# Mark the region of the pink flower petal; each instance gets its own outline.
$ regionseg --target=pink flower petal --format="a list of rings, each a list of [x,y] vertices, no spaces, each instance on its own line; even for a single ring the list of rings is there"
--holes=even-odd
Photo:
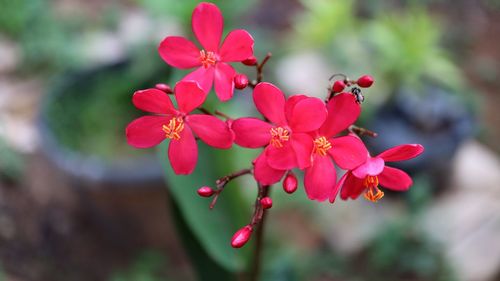
[[[254,176],[256,180],[260,183],[264,185],[271,185],[275,183],[279,182],[284,175],[286,171],[284,170],[278,170],[271,167],[267,164],[267,160],[264,152],[262,152],[255,161],[254,168]]]
[[[226,149],[231,147],[233,138],[231,132],[225,122],[219,119],[214,116],[201,114],[194,115],[189,115],[186,117],[186,121],[190,127],[199,138],[209,145],[217,148]]]
[[[126,129],[126,133],[127,143],[132,146],[138,148],[148,148],[157,145],[162,142],[166,138],[165,133],[162,129],[163,125],[167,125],[172,117],[158,116],[144,116],[134,120],[128,125]]]
[[[365,188],[363,184],[363,179],[358,178],[354,176],[351,172],[347,172],[348,175],[347,175],[343,185],[341,189],[340,196],[342,200],[346,200],[349,198],[354,199],[358,198],[361,193],[365,190]]]
[[[254,41],[251,35],[247,31],[243,30],[232,30],[226,37],[223,43],[219,53],[221,61],[228,62],[239,62],[244,60],[248,58],[253,55],[253,49]]]
[[[195,44],[183,37],[175,36],[169,36],[164,39],[160,44],[158,48],[159,53],[162,59],[168,64],[174,67],[183,69],[187,69],[202,65],[201,64],[200,59],[200,52]]]
[[[386,166],[383,171],[378,177],[380,185],[388,189],[396,191],[405,191],[409,189],[413,182],[410,176],[405,172],[399,169],[394,168]]]
[[[275,169],[282,170],[289,170],[294,168],[298,166],[295,153],[290,141],[284,142],[282,147],[278,148],[271,145],[267,146],[265,150],[267,161],[270,166]]]
[[[285,104],[285,113],[287,121],[292,119],[293,110],[296,104],[300,101],[304,99],[309,98],[305,95],[293,95],[289,97],[288,97]]]
[[[261,114],[273,123],[279,126],[285,126],[287,123],[285,119],[284,109],[285,105],[285,97],[282,91],[274,85],[270,83],[264,82],[260,82],[255,88],[253,92],[253,99],[256,107]]]
[[[203,2],[197,5],[193,12],[192,17],[192,29],[194,34],[205,50],[210,51],[217,52],[219,49],[219,45],[222,34],[223,28],[223,17],[219,8],[215,4]]]
[[[294,133],[292,138],[290,139],[294,152],[295,152],[298,166],[299,169],[304,169],[310,166],[312,162],[311,156],[313,148],[313,140],[311,136],[307,134],[301,133]]]
[[[350,136],[345,136],[334,138],[329,140],[332,146],[333,147],[327,151],[333,158],[336,164],[341,168],[346,170],[350,170],[355,168],[362,164],[366,161],[368,156],[368,152],[365,146],[362,141],[358,138]]]
[[[323,201],[329,198],[331,191],[335,188],[336,180],[336,171],[332,161],[330,157],[318,156],[314,156],[313,164],[309,168],[305,169],[304,180],[305,190],[308,198],[312,200]]]
[[[189,126],[185,126],[180,135],[180,140],[171,139],[168,150],[168,155],[171,165],[173,169],[176,174],[181,174],[186,175],[192,173],[196,166],[198,155],[198,150],[196,141]]]
[[[256,118],[239,118],[241,119],[234,120],[232,124],[232,128],[235,133],[235,143],[242,147],[251,148],[256,148],[264,146],[269,144],[271,136],[270,131],[273,126],[268,123]]]
[[[183,81],[194,81],[198,83],[200,87],[204,90],[204,92],[208,94],[211,90],[214,79],[214,75],[215,69],[214,67],[210,67],[206,68],[202,66],[190,73],[180,80]]]
[[[383,159],[379,157],[368,157],[365,163],[361,165],[352,171],[352,172],[356,177],[365,179],[364,178],[368,175],[375,176],[380,174],[383,171],[385,163]]]
[[[334,96],[328,103],[327,106],[328,116],[325,122],[320,129],[320,133],[328,137],[332,137],[344,130],[354,123],[360,114],[361,108],[359,104],[355,100],[354,96],[350,94],[345,93]]]
[[[350,174],[350,172],[346,172],[341,178],[335,186],[331,191],[329,198],[330,203],[334,203],[337,196],[339,192],[344,184],[345,181]]]
[[[233,95],[234,91],[234,77],[236,73],[231,65],[224,63],[220,62],[216,64],[214,77],[215,89],[216,94],[221,101],[227,101],[231,99]]]
[[[186,114],[192,111],[201,105],[202,105],[205,100],[207,95],[199,85],[197,82],[191,81],[180,81],[175,85],[174,91],[178,106],[180,112],[186,113]]]
[[[140,90],[135,92],[132,98],[133,103],[137,108],[147,112],[162,114],[174,114],[176,111],[171,101],[169,96],[165,93],[157,89],[148,89],[144,90]]]
[[[308,132],[313,131],[321,127],[327,116],[327,111],[324,104],[320,99],[316,98],[312,98],[308,97],[310,98],[303,99],[297,102],[293,108],[291,119],[287,120],[290,126],[294,132]]]
[[[411,159],[416,157],[421,154],[424,150],[423,146],[419,144],[404,144],[406,145],[402,145],[396,146],[385,151],[377,156],[383,159],[387,162],[400,161]]]

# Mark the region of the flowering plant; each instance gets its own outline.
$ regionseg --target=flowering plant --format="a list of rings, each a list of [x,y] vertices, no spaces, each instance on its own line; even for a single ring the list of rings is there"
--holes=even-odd
[[[199,3],[192,13],[192,29],[201,46],[201,50],[192,42],[182,37],[174,36],[166,37],[159,46],[160,57],[169,65],[180,69],[198,68],[177,82],[173,91],[168,85],[159,84],[154,88],[136,91],[131,99],[137,108],[155,114],[141,117],[131,122],[125,130],[128,144],[138,148],[152,147],[168,139],[169,143],[168,155],[174,174],[191,174],[196,166],[198,158],[198,140],[218,149],[229,149],[233,144],[250,149],[261,149],[260,153],[247,168],[222,177],[215,182],[215,188],[203,186],[196,190],[200,197],[212,197],[210,209],[214,208],[218,199],[228,182],[243,175],[251,174],[257,184],[257,195],[253,212],[248,224],[235,232],[230,242],[231,247],[239,248],[247,244],[256,228],[258,241],[260,236],[265,213],[274,204],[269,194],[270,186],[283,180],[283,190],[291,195],[299,188],[295,170],[303,170],[305,191],[309,199],[321,202],[328,200],[333,203],[340,192],[341,199],[356,199],[362,192],[367,200],[377,203],[384,195],[378,184],[388,189],[399,191],[407,190],[412,184],[411,178],[401,170],[385,166],[385,162],[400,161],[413,158],[423,152],[423,146],[416,144],[399,145],[372,158],[361,139],[362,135],[377,136],[374,132],[353,125],[361,113],[361,105],[364,99],[361,88],[369,88],[375,81],[367,74],[353,81],[344,75],[334,75],[330,80],[339,77],[329,88],[325,100],[305,95],[293,95],[286,97],[278,87],[268,82],[263,82],[263,68],[270,58],[270,53],[260,62],[253,54],[253,39],[249,33],[243,30],[230,31],[221,45],[223,19],[220,10],[212,3]],[[253,101],[262,118],[246,117],[234,119],[219,111],[210,111],[202,105],[213,86],[218,99],[226,103],[233,97],[234,89],[253,88]],[[250,81],[245,74],[236,73],[230,62],[240,62],[257,70],[257,78]],[[336,167],[347,171],[338,181]],[[173,105],[170,95],[175,97],[177,108]],[[258,261],[260,251],[256,250],[256,257]]]

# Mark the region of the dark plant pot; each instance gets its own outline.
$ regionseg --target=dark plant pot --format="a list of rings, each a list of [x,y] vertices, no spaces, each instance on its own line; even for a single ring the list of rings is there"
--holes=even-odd
[[[399,89],[392,100],[378,109],[371,121],[367,126],[379,134],[375,139],[371,138],[366,139],[367,144],[374,155],[394,146],[407,143],[421,143],[425,148],[424,153],[417,158],[407,161],[391,163],[391,166],[402,168],[412,174],[420,172],[425,172],[432,175],[437,184],[446,184],[447,176],[455,153],[462,142],[473,135],[475,130],[475,123],[472,109],[468,108],[455,94],[436,86],[428,85],[422,94],[412,89]]]
[[[163,185],[163,173],[159,161],[154,153],[134,157],[118,156],[106,161],[100,157],[91,153],[85,153],[66,146],[60,141],[54,131],[54,124],[49,116],[51,107],[60,102],[65,95],[80,95],[71,97],[77,99],[85,94],[85,90],[98,77],[102,75],[117,73],[130,66],[132,62],[128,60],[116,63],[65,75],[55,80],[54,87],[48,90],[42,102],[38,122],[38,127],[41,145],[41,150],[48,160],[54,164],[59,170],[68,176],[74,183],[88,187],[144,188],[146,186],[154,186]],[[122,93],[130,99],[133,92],[138,89],[149,87],[160,81],[157,73],[150,76],[152,77],[139,78],[137,84],[127,92]],[[119,118],[116,116],[108,116],[103,112],[103,118]],[[123,142],[126,142],[125,135],[125,127],[123,127]],[[77,138],[79,132],[74,132]],[[131,100],[129,107],[133,107]],[[135,117],[130,116],[130,121]]]

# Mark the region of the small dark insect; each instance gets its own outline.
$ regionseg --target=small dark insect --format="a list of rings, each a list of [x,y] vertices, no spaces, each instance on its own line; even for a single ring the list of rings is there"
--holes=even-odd
[[[364,97],[362,93],[360,88],[356,87],[353,87],[351,91],[351,93],[355,96],[356,100],[357,103],[360,104],[364,101]]]

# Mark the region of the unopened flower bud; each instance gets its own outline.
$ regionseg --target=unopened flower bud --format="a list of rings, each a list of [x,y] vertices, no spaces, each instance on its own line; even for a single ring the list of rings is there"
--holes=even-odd
[[[268,209],[272,207],[273,203],[272,199],[269,197],[265,197],[260,200],[260,204],[261,203],[263,209]]]
[[[155,85],[155,88],[164,92],[168,94],[174,93],[173,92],[170,86],[166,84],[162,83],[159,83]]]
[[[361,87],[366,88],[370,87],[373,84],[374,80],[370,75],[364,75],[359,78],[358,79],[356,83]]]
[[[214,193],[215,192],[212,188],[207,186],[203,186],[197,190],[197,193],[202,197],[211,197]]]
[[[249,82],[247,76],[244,74],[237,74],[236,76],[235,74],[234,80],[235,88],[240,90],[246,88]]]
[[[243,64],[249,66],[253,66],[257,64],[257,60],[255,56],[252,56],[242,61]]]
[[[298,181],[296,177],[293,172],[289,172],[285,178],[283,182],[283,187],[284,191],[290,194],[294,193],[297,189],[298,185]]]
[[[250,225],[247,225],[236,232],[233,236],[231,240],[231,246],[234,248],[240,248],[246,244],[249,240],[251,236],[253,229]]]
[[[346,86],[344,82],[342,80],[339,80],[335,81],[332,87],[333,94],[334,93],[339,93],[343,91]]]

